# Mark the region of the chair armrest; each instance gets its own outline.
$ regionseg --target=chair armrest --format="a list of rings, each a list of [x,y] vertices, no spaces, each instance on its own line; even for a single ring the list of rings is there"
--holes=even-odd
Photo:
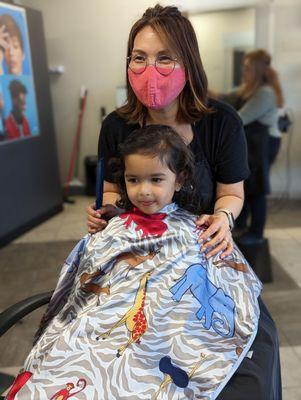
[[[50,292],[38,294],[21,301],[13,305],[1,313],[0,314],[0,337],[8,330],[17,322],[33,311],[46,304],[49,303],[53,293],[51,290]]]

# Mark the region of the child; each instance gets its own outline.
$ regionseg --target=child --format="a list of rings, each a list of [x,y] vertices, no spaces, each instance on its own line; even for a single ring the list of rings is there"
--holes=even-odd
[[[56,289],[42,322],[37,341],[7,399],[68,399],[80,392],[75,398],[82,399],[202,399],[215,399],[229,380],[249,350],[256,335],[259,312],[257,299],[261,289],[261,284],[236,247],[225,260],[217,256],[208,260],[200,250],[195,222],[196,216],[187,210],[198,205],[192,184],[193,159],[188,148],[182,140],[170,127],[155,125],[133,131],[120,148],[120,160],[115,166],[121,197],[119,204],[126,210],[111,220],[105,230],[82,239],[66,260]]]

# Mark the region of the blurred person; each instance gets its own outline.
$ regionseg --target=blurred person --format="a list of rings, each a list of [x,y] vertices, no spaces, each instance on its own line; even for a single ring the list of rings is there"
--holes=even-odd
[[[7,139],[14,139],[22,137],[26,137],[31,135],[29,124],[25,116],[27,88],[23,83],[18,80],[12,80],[9,85],[9,88],[11,96],[12,105],[12,109],[9,115],[5,121],[5,129],[7,133]]]
[[[8,14],[4,14],[0,16],[0,27],[4,26],[7,34],[6,39],[8,45],[5,48],[5,59],[7,67],[8,73],[14,75],[21,75],[23,72],[23,62],[25,57],[23,40],[20,28],[16,22],[13,17]]]
[[[213,96],[230,103],[238,112],[244,125],[248,146],[249,165],[251,172],[250,176],[245,182],[245,201],[243,209],[235,225],[241,230],[248,229],[238,238],[242,244],[251,244],[262,243],[267,211],[267,204],[266,195],[270,192],[269,175],[270,166],[275,160],[281,146],[281,134],[278,129],[278,109],[283,107],[283,96],[277,73],[271,66],[271,57],[263,48],[247,53],[244,57],[242,67],[242,82],[240,86],[227,94],[219,94],[209,91]],[[251,215],[250,225],[246,227],[249,214]]]

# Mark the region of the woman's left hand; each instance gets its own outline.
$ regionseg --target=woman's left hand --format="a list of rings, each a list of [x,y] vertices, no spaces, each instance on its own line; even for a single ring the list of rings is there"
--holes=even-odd
[[[209,248],[211,248],[209,252],[206,254],[206,258],[209,258],[215,255],[222,250],[221,256],[219,257],[223,258],[231,254],[233,250],[233,241],[231,232],[229,228],[229,222],[227,216],[223,213],[211,214],[213,215],[203,214],[197,219],[196,224],[199,227],[203,225],[208,227],[205,231],[201,233],[198,240],[201,245],[202,243],[201,251],[205,251]]]

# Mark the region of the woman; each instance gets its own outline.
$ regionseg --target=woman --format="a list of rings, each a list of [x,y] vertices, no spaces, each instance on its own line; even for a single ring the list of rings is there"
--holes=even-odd
[[[127,55],[127,85],[128,95],[126,104],[108,116],[102,124],[99,142],[99,156],[104,158],[105,163],[104,206],[99,210],[94,210],[93,206],[87,207],[89,233],[94,233],[106,226],[105,216],[119,212],[114,206],[119,197],[117,186],[114,180],[108,163],[111,158],[118,156],[118,147],[132,131],[144,125],[161,124],[172,126],[180,135],[194,153],[196,166],[195,188],[199,194],[198,201],[205,213],[196,221],[197,227],[205,224],[209,226],[207,230],[201,234],[199,240],[203,243],[202,250],[211,249],[207,254],[208,258],[222,250],[222,257],[230,254],[233,249],[232,239],[230,230],[233,226],[233,219],[237,218],[242,208],[244,199],[243,180],[248,177],[247,154],[244,132],[240,119],[231,107],[217,101],[207,99],[207,80],[200,58],[196,36],[189,20],[182,16],[176,7],[162,7],[158,5],[148,9],[132,28],[129,37]],[[253,346],[254,357],[250,360],[246,358],[221,394],[221,399],[280,399],[281,384],[278,376],[280,372],[276,329],[265,307],[261,301],[261,317],[259,323],[258,333]],[[267,389],[266,380],[271,382],[272,389]]]
[[[147,10],[143,17],[133,26],[129,38],[127,64],[128,73],[127,78],[128,100],[125,106],[110,114],[103,123],[99,142],[99,153],[105,160],[104,204],[114,204],[118,198],[117,186],[113,182],[108,165],[109,159],[117,155],[118,144],[124,140],[130,132],[142,125],[163,124],[173,126],[195,154],[197,169],[197,190],[201,194],[200,201],[206,214],[199,218],[197,225],[207,224],[211,227],[199,238],[205,242],[210,235],[214,237],[205,245],[205,248],[216,246],[209,256],[216,254],[219,250],[225,250],[224,256],[230,254],[233,248],[229,226],[233,227],[233,221],[240,213],[243,203],[243,181],[248,175],[248,168],[246,162],[246,148],[242,125],[234,112],[228,107],[214,101],[209,102],[206,95],[207,89],[207,79],[200,58],[196,37],[190,22],[174,7],[157,7]],[[97,218],[107,210],[94,211],[92,207],[88,207],[88,217],[89,232],[93,233],[106,225],[105,220]]]
[[[247,231],[238,240],[244,244],[253,244],[262,242],[267,209],[266,196],[269,192],[269,168],[274,161],[280,148],[281,140],[281,134],[278,129],[278,108],[283,107],[283,97],[277,73],[271,66],[271,56],[264,50],[260,49],[249,52],[245,55],[242,68],[242,84],[238,89],[228,94],[219,96],[223,100],[228,102],[234,106],[238,112],[245,127],[246,136],[248,144],[248,155],[251,174],[245,183],[245,194],[246,196],[244,208],[237,222],[237,226],[241,228],[246,228],[247,220],[249,212],[251,212],[251,223]]]

